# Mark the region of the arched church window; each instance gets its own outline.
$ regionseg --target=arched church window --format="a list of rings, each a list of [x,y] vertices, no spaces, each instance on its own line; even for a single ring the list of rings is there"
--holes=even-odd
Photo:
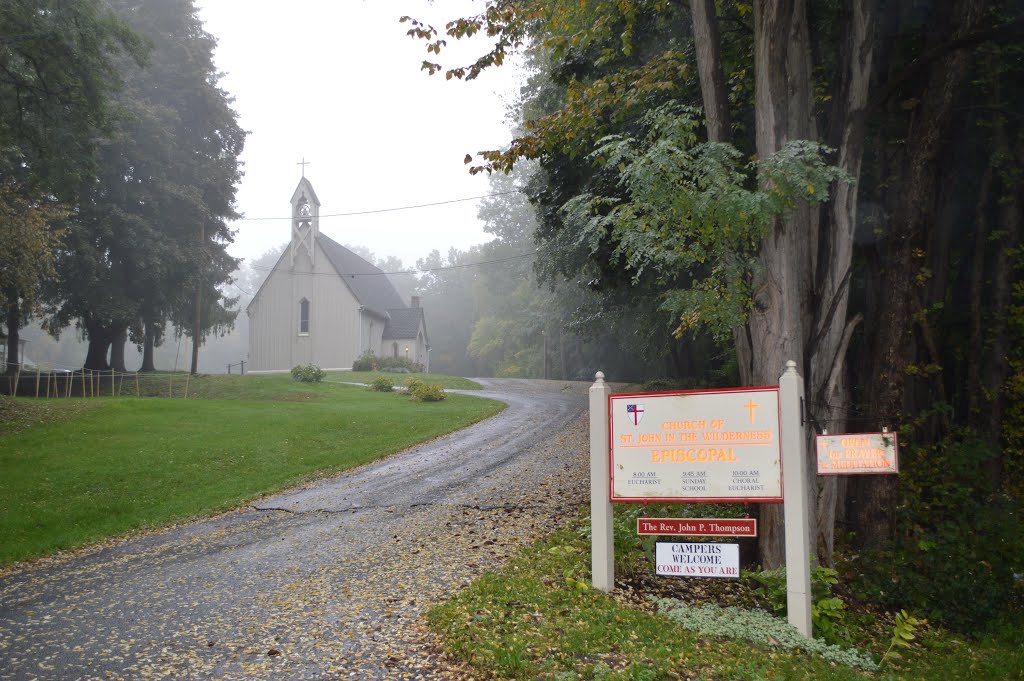
[[[397,342],[393,342],[392,347],[393,357],[396,358],[398,357],[398,346]]]
[[[309,302],[305,297],[299,301],[299,333],[307,335],[309,334],[310,324],[310,306]]]

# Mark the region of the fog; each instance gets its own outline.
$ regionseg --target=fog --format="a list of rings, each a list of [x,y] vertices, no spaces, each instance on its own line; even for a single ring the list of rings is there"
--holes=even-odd
[[[419,65],[428,56],[423,43],[406,36],[409,25],[398,22],[406,14],[442,28],[446,20],[480,10],[472,1],[337,2],[333,0],[298,0],[283,7],[280,3],[203,0],[197,3],[208,32],[217,37],[216,65],[224,74],[220,85],[233,96],[242,127],[249,132],[242,158],[245,174],[237,191],[238,208],[246,218],[231,225],[237,230],[230,254],[250,260],[290,238],[289,199],[302,173],[301,162],[321,201],[320,231],[339,242],[364,246],[379,257],[396,256],[409,266],[434,249],[464,248],[489,240],[476,216],[476,200],[396,212],[390,208],[440,202],[488,194],[487,178],[468,175],[464,155],[502,146],[511,139],[505,111],[517,91],[516,65],[510,63],[471,82],[446,81],[442,74],[428,76]],[[486,37],[454,45],[433,60],[449,64],[467,63],[487,49]],[[352,217],[336,214],[386,210]]]

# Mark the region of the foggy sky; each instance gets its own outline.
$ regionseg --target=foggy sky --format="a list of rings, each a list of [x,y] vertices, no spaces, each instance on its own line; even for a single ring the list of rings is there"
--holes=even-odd
[[[444,20],[478,11],[483,3],[463,0],[390,0],[386,2],[353,0],[295,0],[286,4],[261,0],[196,0],[207,31],[217,38],[216,65],[225,74],[220,85],[233,96],[242,127],[250,132],[242,156],[244,175],[237,194],[238,209],[248,218],[231,225],[238,230],[230,254],[250,259],[289,239],[289,199],[301,175],[300,159],[310,161],[305,170],[321,201],[321,216],[436,202],[490,193],[486,176],[470,177],[462,160],[466,154],[502,146],[511,139],[505,113],[518,88],[516,72],[509,64],[470,83],[429,76],[418,67],[427,54],[423,44],[404,35],[409,26],[397,21],[405,13],[443,28]],[[408,267],[435,248],[444,253],[452,246],[463,249],[491,238],[480,229],[475,202],[354,217],[321,217],[320,230],[338,242],[367,246],[377,256],[397,255]],[[445,64],[467,64],[486,49],[486,37],[431,57]]]

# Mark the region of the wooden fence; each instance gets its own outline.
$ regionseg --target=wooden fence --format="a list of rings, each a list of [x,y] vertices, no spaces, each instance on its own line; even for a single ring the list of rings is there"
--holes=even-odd
[[[74,370],[44,370],[38,368],[34,370],[21,370],[12,375],[0,375],[0,395],[45,398],[73,398],[135,396],[188,397],[191,377],[190,373],[152,373],[104,371],[84,369]]]

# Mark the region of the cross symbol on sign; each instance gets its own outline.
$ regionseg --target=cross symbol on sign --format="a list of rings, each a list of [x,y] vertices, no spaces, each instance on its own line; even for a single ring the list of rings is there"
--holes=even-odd
[[[644,404],[627,404],[626,411],[627,409],[627,416],[631,416],[633,421],[634,425],[638,425],[644,414]]]
[[[742,407],[748,409],[750,417],[750,423],[753,424],[755,419],[754,410],[760,407],[760,405],[753,402],[752,398],[747,404]]]
[[[305,165],[311,164],[311,162],[306,162],[304,158],[303,156],[301,163],[300,161],[296,164],[302,166],[302,176],[304,179],[304,175]]]

